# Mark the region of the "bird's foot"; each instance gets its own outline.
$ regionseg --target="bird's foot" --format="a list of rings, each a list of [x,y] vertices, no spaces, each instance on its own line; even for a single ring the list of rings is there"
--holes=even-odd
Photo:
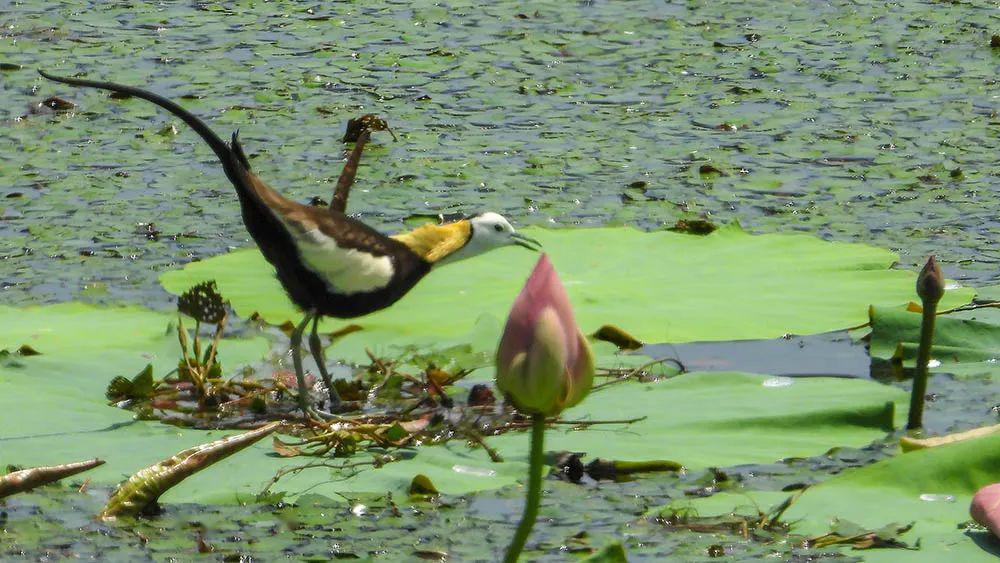
[[[323,423],[341,418],[339,415],[319,409],[312,404],[307,402],[304,404],[300,400],[299,410],[301,411],[302,415],[305,420]]]
[[[321,410],[317,408],[314,408],[313,411],[314,414],[319,417],[319,419],[324,421],[339,420],[343,418],[343,417],[337,414],[330,412]]]
[[[342,410],[344,406],[342,400],[331,381],[328,387],[329,391],[329,406],[330,410],[336,412]]]

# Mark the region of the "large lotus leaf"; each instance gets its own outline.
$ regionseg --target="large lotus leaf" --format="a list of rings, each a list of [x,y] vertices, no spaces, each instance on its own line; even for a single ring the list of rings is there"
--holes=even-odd
[[[988,287],[977,288],[977,300],[990,301],[1000,301],[1000,285],[986,286]]]
[[[951,315],[940,315],[936,318],[932,359],[941,363],[931,369],[936,372],[951,373],[961,377],[988,377],[996,379],[1000,376],[1000,316],[999,310],[982,309],[961,313],[969,318],[956,318]],[[874,357],[888,360],[900,351],[906,367],[914,367],[920,332],[921,314],[893,308],[873,307],[871,313],[871,325],[870,354]]]
[[[39,465],[100,456],[109,463],[87,474],[96,483],[114,484],[131,473],[190,446],[220,437],[224,432],[204,432],[168,426],[154,421],[133,422],[128,412],[107,406],[102,393],[111,375],[132,375],[151,361],[159,374],[172,366],[177,350],[167,326],[172,317],[131,308],[104,309],[74,304],[24,309],[0,308],[0,346],[11,349],[28,342],[42,355],[11,358],[0,364],[0,408],[5,423],[0,428],[0,464]],[[868,381],[821,378],[795,379],[791,385],[772,386],[770,377],[737,373],[701,373],[648,384],[618,384],[597,392],[566,415],[599,421],[645,415],[648,419],[630,426],[603,425],[576,432],[560,426],[549,432],[547,449],[569,449],[611,459],[674,459],[692,468],[769,461],[784,457],[818,454],[836,445],[860,446],[884,434],[893,424],[892,402],[904,401],[903,392]],[[488,439],[509,461],[492,464],[481,450],[471,450],[461,441],[403,452],[408,459],[346,479],[333,478],[327,469],[310,470],[280,482],[276,489],[297,493],[308,490],[333,497],[340,491],[404,491],[415,473],[426,473],[442,492],[460,493],[503,486],[523,480],[528,435],[516,433]],[[268,444],[258,444],[186,481],[164,497],[165,502],[193,501],[234,502],[247,499],[260,490],[278,469],[308,460],[273,457]],[[223,342],[222,359],[231,368],[266,354],[266,343],[256,340]],[[364,453],[347,461],[365,460]]]
[[[868,304],[903,304],[915,298],[913,273],[889,269],[896,259],[896,254],[866,245],[833,243],[802,234],[753,236],[734,225],[705,236],[615,228],[545,230],[533,229],[528,232],[543,242],[569,292],[581,328],[588,333],[607,323],[617,324],[645,342],[673,342],[770,338],[789,333],[805,334],[847,328],[865,323]],[[476,323],[499,327],[537,256],[517,247],[498,251],[436,270],[394,307],[356,321],[366,329],[339,340],[331,355],[354,361],[364,360],[364,346],[389,354],[393,346],[412,344],[428,346],[464,341]],[[180,293],[199,281],[214,279],[241,316],[256,311],[274,323],[297,319],[298,315],[271,274],[272,270],[256,250],[243,250],[192,264],[163,275],[161,281],[169,292]],[[482,330],[475,344],[490,352],[499,333]],[[971,298],[972,291],[949,291],[948,303],[958,304]]]
[[[1000,545],[983,533],[966,533],[960,524],[969,520],[969,507],[973,493],[984,485],[1000,481],[1000,435],[991,435],[979,439],[911,452],[865,467],[848,471],[806,491],[785,514],[785,521],[794,523],[793,532],[814,537],[827,532],[831,521],[836,518],[850,521],[869,529],[877,529],[893,522],[916,522],[914,528],[900,539],[912,544],[920,540],[920,551],[880,550],[844,553],[863,556],[866,561],[969,561],[995,561],[1000,552]],[[710,499],[685,502],[704,516],[723,514],[748,505],[748,494],[722,494]],[[750,492],[749,497],[765,508],[777,503],[783,496],[773,492]]]
[[[27,344],[40,354],[26,357],[13,353],[0,361],[0,464],[33,465],[60,463],[94,457],[108,458],[109,463],[88,474],[112,481],[169,453],[158,440],[165,439],[177,449],[204,441],[207,434],[141,422],[132,423],[132,413],[106,405],[105,390],[113,376],[132,377],[149,363],[158,377],[175,368],[180,351],[175,332],[169,327],[174,317],[133,307],[101,308],[75,303],[57,305],[19,309],[0,306],[0,348],[12,352]],[[222,340],[218,357],[229,371],[261,359],[270,348],[264,338]]]
[[[645,416],[645,420],[625,427],[599,426],[585,432],[550,432],[546,438],[546,449],[581,451],[597,457],[616,459],[671,459],[691,468],[772,462],[779,459],[820,454],[835,445],[864,445],[893,429],[896,408],[905,401],[905,392],[868,381],[836,378],[781,378],[732,372],[702,372],[689,374],[650,384],[621,384],[592,394],[579,406],[566,413],[567,418],[603,420]],[[504,451],[522,452],[527,450],[527,436],[504,435],[491,441]]]

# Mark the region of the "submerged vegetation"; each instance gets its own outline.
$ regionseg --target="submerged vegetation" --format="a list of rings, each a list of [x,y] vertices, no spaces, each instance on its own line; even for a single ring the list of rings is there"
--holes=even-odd
[[[11,150],[0,166],[0,414],[0,558],[189,558],[199,553],[235,559],[500,560],[513,537],[525,560],[759,560],[770,557],[819,560],[989,560],[998,554],[995,484],[1000,478],[1000,302],[996,174],[996,32],[983,25],[991,8],[967,3],[775,5],[765,2],[670,4],[497,4],[302,6],[280,0],[236,9],[206,4],[16,5],[0,16],[0,90],[6,97],[0,137]],[[441,268],[391,309],[347,322],[325,320],[314,332],[321,353],[304,354],[302,382],[325,420],[303,418],[288,338],[300,316],[249,241],[218,167],[176,124],[126,96],[74,91],[36,81],[36,68],[150,86],[209,120],[220,134],[241,126],[254,168],[302,205],[343,205],[341,162],[367,130],[388,130],[397,142],[371,141],[351,202],[357,217],[387,233],[494,208],[541,242],[566,288],[560,313],[510,331],[509,312],[535,257],[511,251]],[[575,359],[549,353],[579,339]]]

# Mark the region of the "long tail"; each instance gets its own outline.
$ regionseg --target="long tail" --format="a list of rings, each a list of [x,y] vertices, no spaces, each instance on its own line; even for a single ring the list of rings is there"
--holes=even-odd
[[[245,173],[251,170],[235,132],[232,138],[232,146],[228,145],[201,120],[174,102],[154,93],[134,87],[108,82],[57,76],[38,70],[39,74],[47,79],[76,86],[97,88],[141,98],[159,106],[181,119],[199,135],[213,150],[225,168],[227,175],[238,190],[246,190],[251,196],[253,192],[246,184]]]

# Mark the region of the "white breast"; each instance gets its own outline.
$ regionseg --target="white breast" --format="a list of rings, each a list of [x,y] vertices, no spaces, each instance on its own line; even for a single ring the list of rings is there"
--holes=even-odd
[[[394,269],[390,256],[377,257],[369,253],[354,249],[348,249],[338,246],[335,240],[316,229],[303,232],[292,227],[288,230],[293,234],[301,258],[308,268],[322,278],[330,290],[342,294],[349,294],[373,291],[386,287],[392,278]]]

